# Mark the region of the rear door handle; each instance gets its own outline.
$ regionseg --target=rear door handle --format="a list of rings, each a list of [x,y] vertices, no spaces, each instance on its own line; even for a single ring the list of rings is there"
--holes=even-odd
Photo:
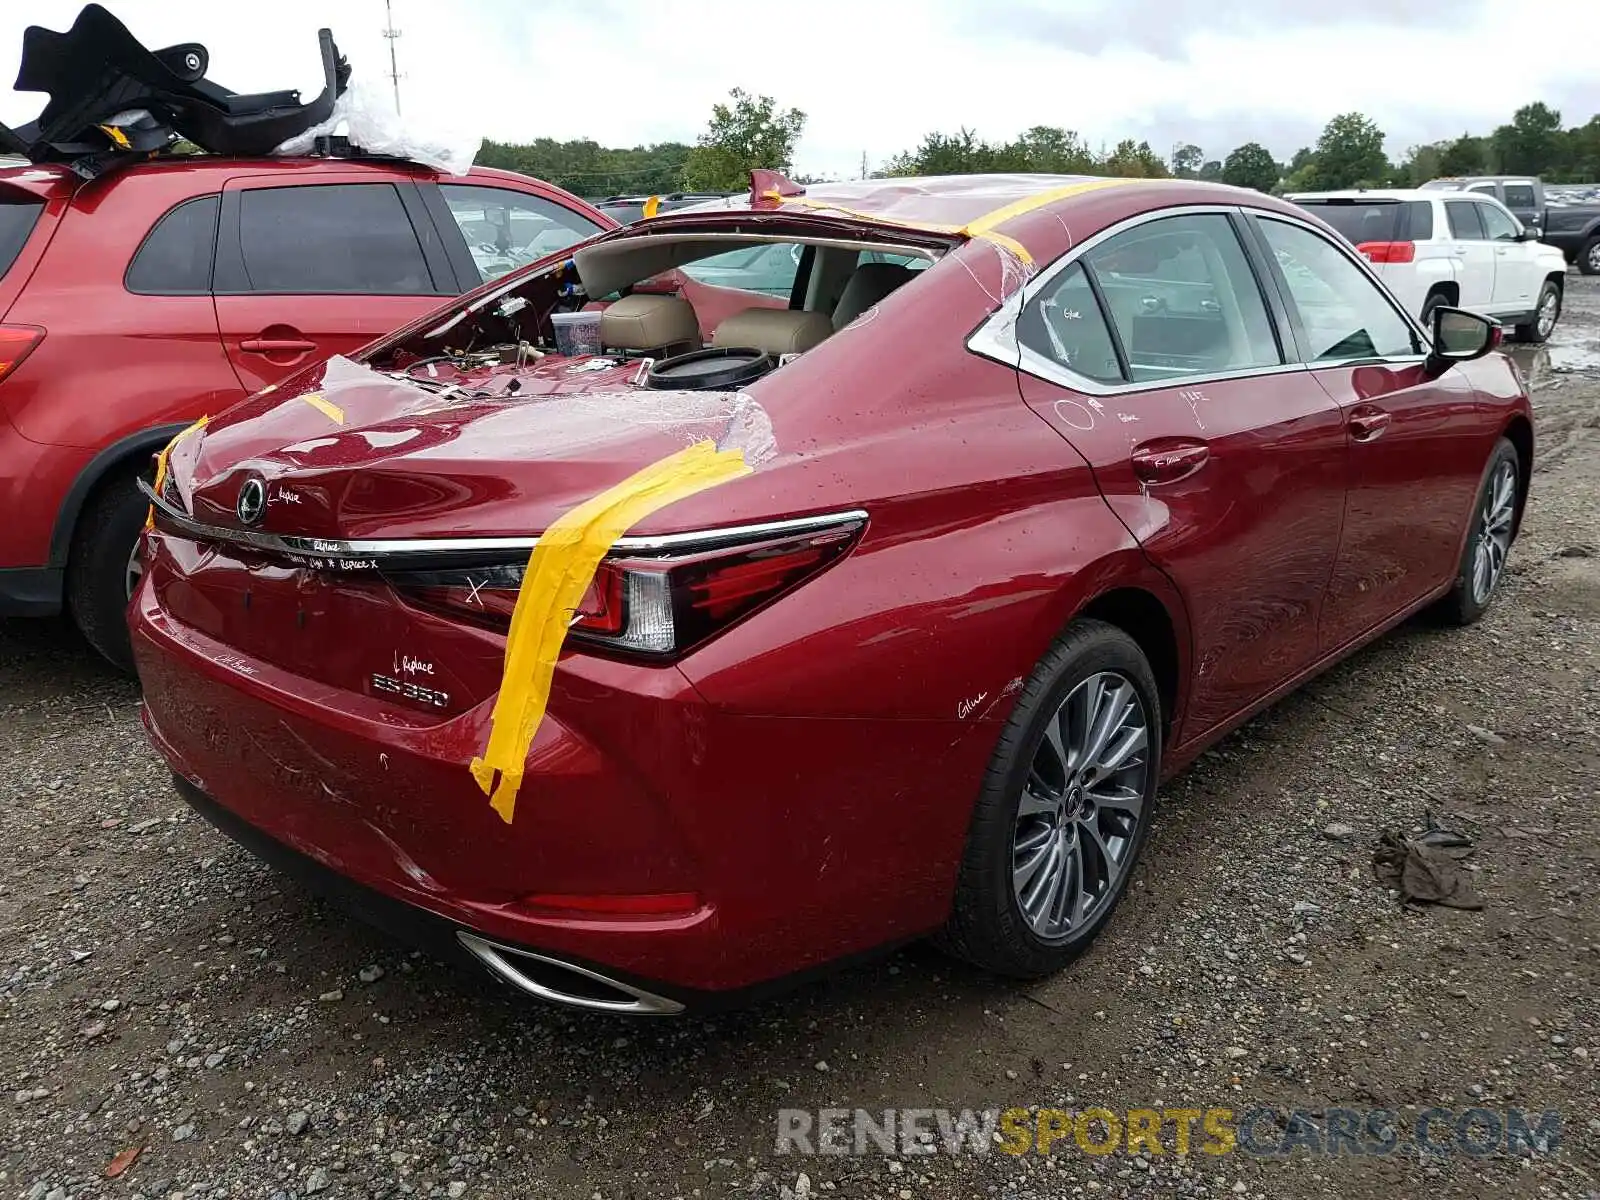
[[[1348,421],[1351,437],[1358,441],[1371,441],[1380,436],[1391,420],[1391,413],[1373,406],[1367,405],[1353,410]]]
[[[1171,483],[1187,477],[1202,468],[1209,458],[1209,447],[1203,442],[1173,440],[1142,445],[1132,450],[1131,461],[1135,475],[1142,481],[1149,484]]]
[[[305,353],[316,349],[316,343],[300,339],[282,338],[253,338],[242,340],[240,344],[241,351],[248,353],[270,354],[274,353],[283,354]]]

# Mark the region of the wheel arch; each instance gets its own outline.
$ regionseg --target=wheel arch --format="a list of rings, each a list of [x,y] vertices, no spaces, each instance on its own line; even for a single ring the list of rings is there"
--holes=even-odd
[[[1431,284],[1423,302],[1425,306],[1428,298],[1436,294],[1443,296],[1447,304],[1455,306],[1460,304],[1460,285],[1454,278],[1437,280]]]
[[[1149,662],[1156,679],[1161,704],[1164,743],[1171,744],[1179,729],[1188,691],[1190,653],[1189,628],[1180,596],[1168,581],[1152,570],[1114,583],[1094,593],[1076,608],[1072,619],[1094,619],[1119,628],[1136,642]]]
[[[78,521],[88,500],[112,474],[144,455],[154,455],[187,426],[183,423],[152,427],[127,435],[104,447],[80,470],[61,501],[52,531],[49,553],[49,566],[58,569],[65,568],[68,562]]]
[[[1516,504],[1516,515],[1514,531],[1519,531],[1528,495],[1530,490],[1533,465],[1534,437],[1532,423],[1524,413],[1516,413],[1508,421],[1502,431],[1502,436],[1511,442],[1517,454],[1520,483]]]

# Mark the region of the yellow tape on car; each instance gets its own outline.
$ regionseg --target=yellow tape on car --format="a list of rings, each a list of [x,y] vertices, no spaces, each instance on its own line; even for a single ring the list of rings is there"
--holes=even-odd
[[[540,535],[530,556],[510,623],[501,687],[493,709],[486,750],[472,761],[470,771],[503,821],[511,823],[529,749],[545,712],[555,667],[566,632],[602,558],[630,526],[664,506],[752,471],[740,450],[720,451],[707,439],[655,463],[563,515]]]
[[[160,496],[166,479],[170,454],[174,447],[185,437],[206,425],[209,416],[203,416],[175,435],[159,453],[157,459],[153,491]],[[152,529],[154,525],[154,505],[150,505],[147,515],[145,529]]]
[[[341,425],[345,424],[345,415],[343,409],[329,401],[319,393],[315,392],[303,393],[299,398],[326,416],[337,424]]]

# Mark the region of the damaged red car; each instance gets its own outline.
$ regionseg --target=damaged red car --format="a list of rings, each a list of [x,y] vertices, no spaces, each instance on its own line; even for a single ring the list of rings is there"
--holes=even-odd
[[[484,287],[354,354],[305,371],[177,437],[157,473],[143,579],[129,611],[148,728],[186,800],[231,834],[412,939],[477,962],[525,993],[590,1009],[657,1015],[749,996],[840,960],[927,935],[979,966],[1022,978],[1054,972],[1083,950],[1113,915],[1155,818],[1157,783],[1275,698],[1422,608],[1469,623],[1493,601],[1526,498],[1534,448],[1528,395],[1490,320],[1448,308],[1420,327],[1334,230],[1270,196],[1194,182],[996,176],[799,186],[760,172],[750,193],[611,231]],[[770,244],[792,247],[787,305],[696,306],[695,263]]]

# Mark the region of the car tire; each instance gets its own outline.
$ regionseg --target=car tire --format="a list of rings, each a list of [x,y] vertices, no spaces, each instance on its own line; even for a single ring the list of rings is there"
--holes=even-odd
[[[132,674],[133,665],[127,618],[132,566],[149,509],[147,501],[135,486],[141,472],[129,466],[108,474],[85,505],[77,523],[66,575],[66,600],[74,622],[89,644],[119,670]]]
[[[1514,327],[1515,340],[1522,343],[1539,344],[1547,341],[1560,317],[1563,296],[1561,287],[1554,280],[1545,280],[1537,298],[1532,321]],[[1541,318],[1547,304],[1553,304],[1553,312],[1547,324]]]
[[[1159,693],[1148,660],[1136,642],[1119,628],[1096,620],[1074,621],[1034,669],[1001,733],[973,812],[950,917],[935,940],[944,950],[981,968],[1014,978],[1038,978],[1062,969],[1084,951],[1108,921],[1127,888],[1152,821],[1161,754],[1162,726]],[[1128,709],[1133,714],[1104,739],[1096,764],[1112,764],[1142,724],[1142,741],[1116,770],[1088,775],[1074,772],[1067,763],[1076,749],[1082,769],[1094,739],[1082,736],[1094,698],[1107,700],[1101,715]],[[1053,898],[1039,895],[1060,862]],[[1067,923],[1056,927],[1053,910],[1059,910]],[[1067,902],[1079,918],[1072,924]]]
[[[1423,327],[1431,331],[1431,320],[1434,309],[1449,304],[1449,297],[1442,292],[1434,291],[1427,296],[1421,309],[1420,318]]]
[[[1436,613],[1447,625],[1466,626],[1478,621],[1492,602],[1501,582],[1512,541],[1515,537],[1518,506],[1526,484],[1516,450],[1508,439],[1500,438],[1484,472],[1453,588],[1436,607]],[[1488,569],[1487,581],[1479,572]],[[1509,482],[1509,496],[1504,490]]]
[[[1586,275],[1595,275],[1600,274],[1600,235],[1587,240],[1579,251],[1575,260],[1580,272]]]

